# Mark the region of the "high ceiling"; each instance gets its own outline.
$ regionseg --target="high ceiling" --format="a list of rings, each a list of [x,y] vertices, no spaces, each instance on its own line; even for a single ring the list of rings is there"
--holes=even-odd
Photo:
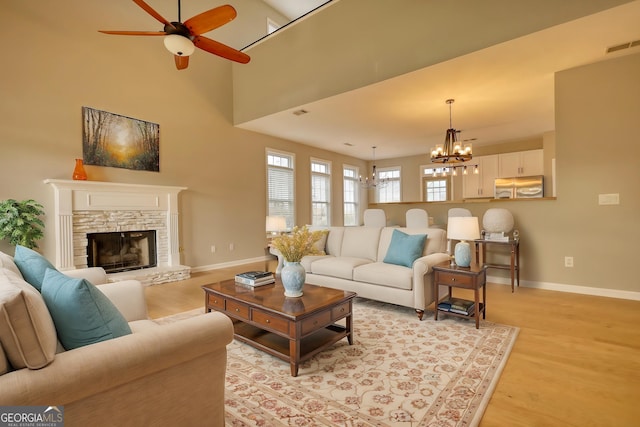
[[[371,146],[377,145],[376,155],[378,159],[424,154],[434,145],[442,142],[449,123],[449,114],[445,99],[455,98],[452,114],[453,127],[462,130],[461,139],[473,139],[476,146],[536,137],[555,129],[554,102],[554,74],[559,71],[628,54],[640,54],[640,45],[608,54],[607,47],[640,39],[640,0],[636,0],[608,10],[503,43],[355,90],[289,108],[243,123],[239,127],[364,159],[371,159]],[[74,8],[60,9],[60,14],[74,21],[73,30],[80,30],[100,43],[111,44],[143,52],[157,52],[143,49],[149,45],[166,56],[168,67],[173,66],[157,40],[111,38],[98,33],[97,29],[159,30],[157,22],[130,0],[117,2],[78,2]],[[322,0],[239,0],[230,2],[239,12],[234,21],[206,35],[238,50],[263,36],[265,29],[265,12],[268,17],[275,7],[286,18],[316,8]],[[193,16],[219,4],[210,0],[190,0],[182,2],[182,19]],[[149,4],[169,20],[176,19],[177,0],[148,0]],[[37,3],[26,2],[24,7],[46,25],[56,25],[61,22],[58,16],[41,16]],[[304,3],[308,9],[292,12],[279,2],[297,5]],[[193,65],[219,60],[199,53]],[[323,13],[348,0],[334,0],[319,11],[318,15]],[[309,113],[299,116],[291,113],[301,108]],[[63,25],[56,28],[64,33],[72,27]],[[297,26],[306,24],[304,18]]]
[[[291,20],[295,20],[325,3],[331,0],[262,0],[276,10],[278,11]]]
[[[442,142],[449,123],[449,110],[444,100],[455,97],[452,116],[453,127],[462,131],[462,140],[472,140],[476,146],[539,137],[544,133],[555,129],[554,104],[554,74],[559,71],[628,54],[640,54],[640,45],[612,53],[606,53],[607,48],[640,39],[640,0],[630,3],[497,45],[369,86],[292,108],[240,124],[244,128],[365,159],[371,159],[371,146],[377,145],[377,159],[424,154],[434,145]],[[301,115],[291,114],[301,108],[309,113]]]

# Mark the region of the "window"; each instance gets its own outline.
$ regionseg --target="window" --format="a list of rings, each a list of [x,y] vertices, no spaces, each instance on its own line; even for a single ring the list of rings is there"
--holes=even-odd
[[[317,226],[330,226],[330,207],[331,193],[330,189],[331,179],[331,163],[326,161],[311,159],[311,186],[312,220],[312,225]]]
[[[445,178],[432,178],[424,177],[423,180],[425,193],[424,196],[424,200],[429,202],[434,201],[446,201],[447,199],[448,180]]]
[[[280,28],[280,24],[279,26],[276,22],[269,18],[267,18],[267,34],[270,34],[274,32]]]
[[[359,186],[358,175],[358,168],[356,167],[344,165],[343,168],[343,195],[344,205],[343,203],[344,226],[357,226],[359,217],[359,194],[358,190]]]
[[[380,186],[376,188],[377,203],[401,202],[401,172],[400,167],[390,168],[378,169],[377,172],[380,180],[386,180],[386,185]]]
[[[292,229],[295,223],[294,174],[294,155],[291,154],[269,151],[267,153],[267,194],[268,200],[267,215],[272,216],[281,216],[285,217],[288,230]]]
[[[422,173],[422,188],[423,200],[428,202],[437,201],[444,201],[449,200],[451,180],[450,176],[448,176],[451,168],[432,165],[421,167]]]

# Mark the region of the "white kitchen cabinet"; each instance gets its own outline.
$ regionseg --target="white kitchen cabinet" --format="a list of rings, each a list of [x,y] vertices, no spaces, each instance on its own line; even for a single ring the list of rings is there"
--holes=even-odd
[[[499,164],[498,171],[498,177],[503,178],[525,176],[544,175],[544,162],[543,149],[537,149],[518,152],[499,154],[498,159]]]
[[[463,176],[463,198],[494,198],[494,184],[495,180],[498,176],[498,155],[473,157],[469,162],[464,162],[467,166],[468,174]],[[478,165],[479,174],[473,174],[474,165]]]

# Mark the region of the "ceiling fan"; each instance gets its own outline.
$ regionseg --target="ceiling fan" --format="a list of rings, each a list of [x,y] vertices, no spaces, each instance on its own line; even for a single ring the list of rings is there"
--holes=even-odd
[[[235,18],[237,14],[235,9],[229,5],[219,6],[188,19],[182,24],[181,19],[181,7],[180,0],[178,0],[178,22],[170,22],[142,0],[134,0],[132,1],[165,26],[163,31],[116,31],[98,30],[102,33],[116,35],[155,36],[165,36],[164,41],[165,47],[174,54],[175,64],[178,70],[188,68],[189,57],[197,47],[203,50],[230,60],[244,64],[250,62],[250,57],[246,54],[221,43],[201,35],[229,22]]]

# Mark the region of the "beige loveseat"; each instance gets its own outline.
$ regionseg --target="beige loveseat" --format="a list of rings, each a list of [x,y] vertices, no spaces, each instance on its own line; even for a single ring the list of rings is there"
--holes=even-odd
[[[74,276],[87,275],[114,304],[127,321],[133,333],[123,336],[65,351],[57,340],[53,321],[41,294],[24,280],[12,257],[0,252],[0,406],[64,406],[64,426],[161,426],[194,425],[224,426],[224,392],[226,361],[226,346],[233,338],[232,322],[225,315],[214,312],[164,325],[160,325],[148,319],[143,289],[138,281],[128,281],[105,284],[106,278],[102,269],[88,269],[64,272]]]
[[[436,264],[451,259],[446,252],[447,244],[446,233],[443,229],[427,228],[374,227],[361,226],[359,227],[330,227],[323,246],[326,255],[304,257],[302,263],[306,271],[306,283],[356,292],[360,297],[391,303],[413,308],[421,319],[425,311],[433,301],[432,285],[433,281],[433,273],[431,267]],[[387,256],[391,246],[394,230],[409,235],[426,235],[427,237],[421,252],[415,260],[405,265],[390,263]],[[438,292],[445,296],[445,287]]]

